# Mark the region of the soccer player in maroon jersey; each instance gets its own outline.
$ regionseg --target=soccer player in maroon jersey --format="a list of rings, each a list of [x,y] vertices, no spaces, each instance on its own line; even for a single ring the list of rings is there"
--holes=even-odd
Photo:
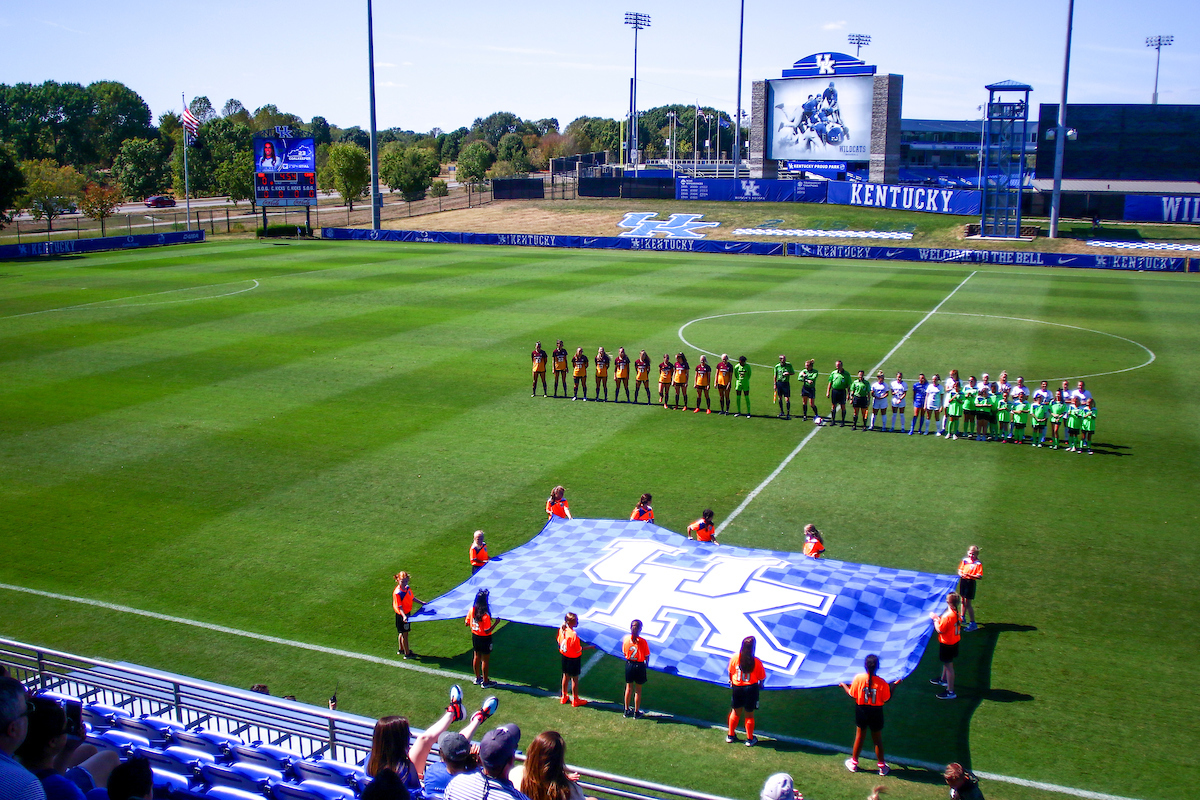
[[[707,405],[707,413],[711,414],[710,386],[712,369],[706,360],[706,356],[701,355],[698,363],[695,369],[695,383],[697,403],[694,413],[700,412],[700,402],[702,395]]]
[[[662,404],[664,409],[668,408],[672,378],[674,368],[673,363],[669,354],[664,354],[663,361],[658,365],[659,373],[659,400]]]
[[[587,401],[587,373],[589,361],[588,357],[584,353],[582,347],[578,347],[575,355],[572,359],[573,369],[574,391],[573,400],[578,400],[578,392],[581,385],[583,389],[584,400]]]
[[[568,352],[565,348],[562,340],[557,340],[556,347],[551,353],[553,364],[553,369],[555,384],[555,397],[558,396],[559,381],[561,380],[564,393],[564,398],[568,387],[567,379],[568,357]]]
[[[715,368],[716,374],[716,384],[718,391],[720,409],[719,414],[728,415],[730,408],[730,393],[732,385],[732,374],[733,364],[729,360],[728,354],[723,354]]]
[[[546,381],[546,376],[547,354],[542,348],[540,341],[537,341],[531,354],[533,378],[532,397],[536,397],[536,389],[539,377],[543,388],[543,395],[548,396]]]
[[[608,396],[608,372],[611,362],[611,358],[602,346],[598,350],[594,363],[595,369],[595,386],[594,399],[600,402],[600,392],[602,385],[604,390],[604,401],[607,402]]]
[[[620,347],[614,361],[615,374],[614,385],[614,402],[619,402],[619,396],[622,385],[624,387],[627,403],[630,402],[628,386],[630,360],[626,352],[624,347]]]
[[[635,375],[635,388],[633,402],[637,403],[640,391],[644,386],[647,397],[646,404],[650,404],[649,379],[649,371],[651,363],[647,353],[643,348],[638,358],[634,363]]]

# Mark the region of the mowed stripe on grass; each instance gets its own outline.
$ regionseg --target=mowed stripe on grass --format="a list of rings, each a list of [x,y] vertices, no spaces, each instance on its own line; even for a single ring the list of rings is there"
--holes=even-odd
[[[483,526],[497,551],[526,541],[541,523],[538,508],[549,486],[562,481],[580,515],[622,516],[642,489],[655,491],[660,520],[679,530],[706,506],[730,510],[809,432],[795,423],[705,418],[657,409],[530,399],[525,391],[531,341],[562,336],[569,344],[646,346],[653,359],[681,348],[675,331],[690,319],[728,311],[791,308],[930,309],[968,274],[960,268],[894,269],[792,259],[719,258],[317,243],[287,248],[233,247],[184,269],[163,257],[147,270],[133,253],[128,273],[143,289],[157,269],[184,286],[254,277],[262,288],[233,298],[146,309],[98,310],[0,323],[0,359],[20,385],[3,404],[0,502],[26,568],[7,581],[75,594],[82,561],[98,597],[335,647],[387,654],[389,575],[416,563],[418,594],[425,598],[461,581],[469,531]],[[1107,518],[1105,499],[1130,481],[1140,492],[1126,499],[1130,537],[1147,528],[1143,498],[1159,495],[1170,519],[1186,521],[1187,496],[1162,492],[1161,474],[1188,475],[1187,435],[1160,448],[1168,462],[1146,472],[1140,450],[1159,446],[1159,430],[1133,421],[1141,373],[1092,387],[1104,400],[1101,427],[1139,452],[1047,470],[1044,451],[1000,448],[830,432],[817,438],[725,535],[738,543],[786,548],[802,522],[813,519],[851,559],[947,572],[974,532],[992,555],[984,591],[998,620],[1039,630],[994,629],[963,657],[960,674],[975,696],[954,710],[936,706],[918,687],[902,687],[888,721],[893,749],[937,761],[974,755],[980,767],[1142,797],[1135,767],[1168,723],[1152,709],[1169,707],[1181,664],[1154,662],[1148,638],[1128,630],[1144,606],[1142,592],[1093,592],[1093,579],[1113,580],[1124,569],[1178,583],[1181,576],[1157,562],[1178,536],[1129,559],[1089,534]],[[944,310],[1034,316],[1107,330],[1174,351],[1144,372],[1148,384],[1196,375],[1177,284],[1129,275],[1096,280],[1064,272],[993,277],[984,269]],[[798,315],[706,332],[709,340],[734,341],[755,361],[844,358],[852,370],[876,363],[920,317],[843,311]],[[1024,329],[996,342],[994,325],[936,316],[887,365],[998,365],[1125,357],[1102,347],[1059,355],[1052,335]],[[1115,678],[1114,651],[1154,676],[1150,719],[1130,741],[1118,732],[1130,717],[1105,688],[1083,702],[1095,730],[1029,758],[1016,721],[1034,731],[1073,723],[1078,670]],[[760,722],[765,728],[821,741],[845,726],[844,696],[834,691],[770,694]],[[554,685],[552,632],[507,626],[496,672]],[[681,714],[723,716],[724,691],[655,675],[656,705]],[[464,668],[462,624],[423,625],[421,650],[448,667]],[[1101,596],[1116,623],[1101,628],[1119,641],[1104,643],[1086,629],[1086,597]],[[1081,540],[1104,569],[1064,581],[1061,568]],[[620,670],[606,659],[588,676],[589,686],[619,694]],[[109,258],[99,270],[107,297],[119,297],[121,260]],[[1047,494],[1045,521],[1030,528],[1009,521]],[[769,412],[769,376],[755,372],[755,412]],[[1124,751],[1100,769],[1098,752],[1117,740]],[[417,688],[397,688],[393,702],[420,704]],[[1063,540],[1042,562],[1042,535]],[[179,660],[221,678],[186,652]],[[1064,652],[1079,663],[1059,677]],[[1173,313],[1147,319],[1159,301]],[[89,276],[85,258],[70,277]]]

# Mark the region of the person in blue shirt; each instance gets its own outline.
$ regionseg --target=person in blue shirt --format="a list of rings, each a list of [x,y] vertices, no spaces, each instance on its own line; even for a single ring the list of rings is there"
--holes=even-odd
[[[75,732],[69,730],[66,712],[56,700],[41,696],[32,698],[33,709],[29,716],[29,732],[16,753],[23,764],[41,781],[47,800],[83,800],[87,792],[106,785],[112,771],[121,762],[118,753],[112,750],[97,751],[93,745],[83,743]]]
[[[925,374],[921,373],[912,385],[913,401],[913,411],[912,420],[908,434],[912,435],[916,432],[922,431],[930,414],[925,408],[925,400],[928,384]]]

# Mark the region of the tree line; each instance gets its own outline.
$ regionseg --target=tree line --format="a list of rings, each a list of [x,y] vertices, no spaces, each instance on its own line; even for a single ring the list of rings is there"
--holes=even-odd
[[[49,222],[78,208],[102,222],[122,200],[137,200],[171,191],[180,198],[184,190],[182,114],[171,111],[161,115],[156,126],[147,103],[134,91],[118,81],[101,81],[86,85],[48,81],[41,84],[0,84],[0,228],[20,209]],[[622,147],[622,123],[614,119],[580,116],[560,131],[558,119],[525,120],[510,112],[496,112],[450,132],[436,128],[424,134],[395,127],[377,132],[381,183],[410,200],[447,192],[445,182],[436,181],[443,164],[456,163],[458,180],[469,182],[545,169],[553,158],[600,150],[617,151]],[[255,132],[285,125],[307,131],[315,139],[318,187],[325,192],[337,191],[349,204],[369,190],[369,133],[358,126],[339,128],[320,116],[305,120],[270,103],[251,111],[236,99],[228,99],[218,110],[206,96],[197,96],[187,106],[200,124],[194,145],[188,152],[188,183],[192,196],[226,196],[232,203],[253,199],[254,161],[250,143]],[[646,158],[662,157],[668,154],[669,112],[677,114],[676,156],[684,158],[692,152],[695,106],[674,104],[645,111],[639,117],[639,139]],[[714,124],[715,151],[731,150],[732,129]],[[701,119],[700,138],[708,132]],[[720,118],[720,112],[703,110]]]

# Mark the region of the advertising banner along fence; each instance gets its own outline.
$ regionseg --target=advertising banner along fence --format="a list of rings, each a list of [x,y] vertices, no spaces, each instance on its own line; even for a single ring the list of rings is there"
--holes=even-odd
[[[579,637],[618,658],[631,621],[639,618],[650,646],[649,668],[719,685],[728,684],[728,664],[745,636],[756,636],[756,653],[767,671],[766,689],[823,687],[850,680],[861,670],[864,657],[875,652],[881,659],[880,675],[891,682],[908,675],[917,667],[933,629],[928,613],[942,610],[957,577],[806,557],[798,553],[748,549],[693,541],[652,523],[610,520],[552,518],[533,540],[489,563],[462,585],[433,600],[413,616],[414,621],[464,619],[479,589],[488,589],[491,617],[557,629],[568,610],[579,615]]]
[[[205,230],[187,231],[78,239],[57,240],[0,246],[0,259],[8,259],[55,255],[67,255],[114,250],[118,250],[189,243],[197,243],[205,241]]]
[[[1167,196],[1145,195],[1126,195],[1124,202],[1124,221],[1133,221],[1200,224],[1200,196]]]
[[[798,243],[788,243],[788,254],[799,257],[862,260],[889,260],[935,262],[939,263],[958,262],[973,264],[1011,264],[1015,265],[1147,271],[1181,272],[1188,268],[1189,259],[1182,257],[1131,255],[1107,255],[991,250],[870,246],[862,245],[829,245]]]
[[[979,216],[981,210],[981,195],[979,191],[950,189],[933,187],[836,181],[829,181],[827,193],[827,203],[834,204],[907,210],[947,214]]]

